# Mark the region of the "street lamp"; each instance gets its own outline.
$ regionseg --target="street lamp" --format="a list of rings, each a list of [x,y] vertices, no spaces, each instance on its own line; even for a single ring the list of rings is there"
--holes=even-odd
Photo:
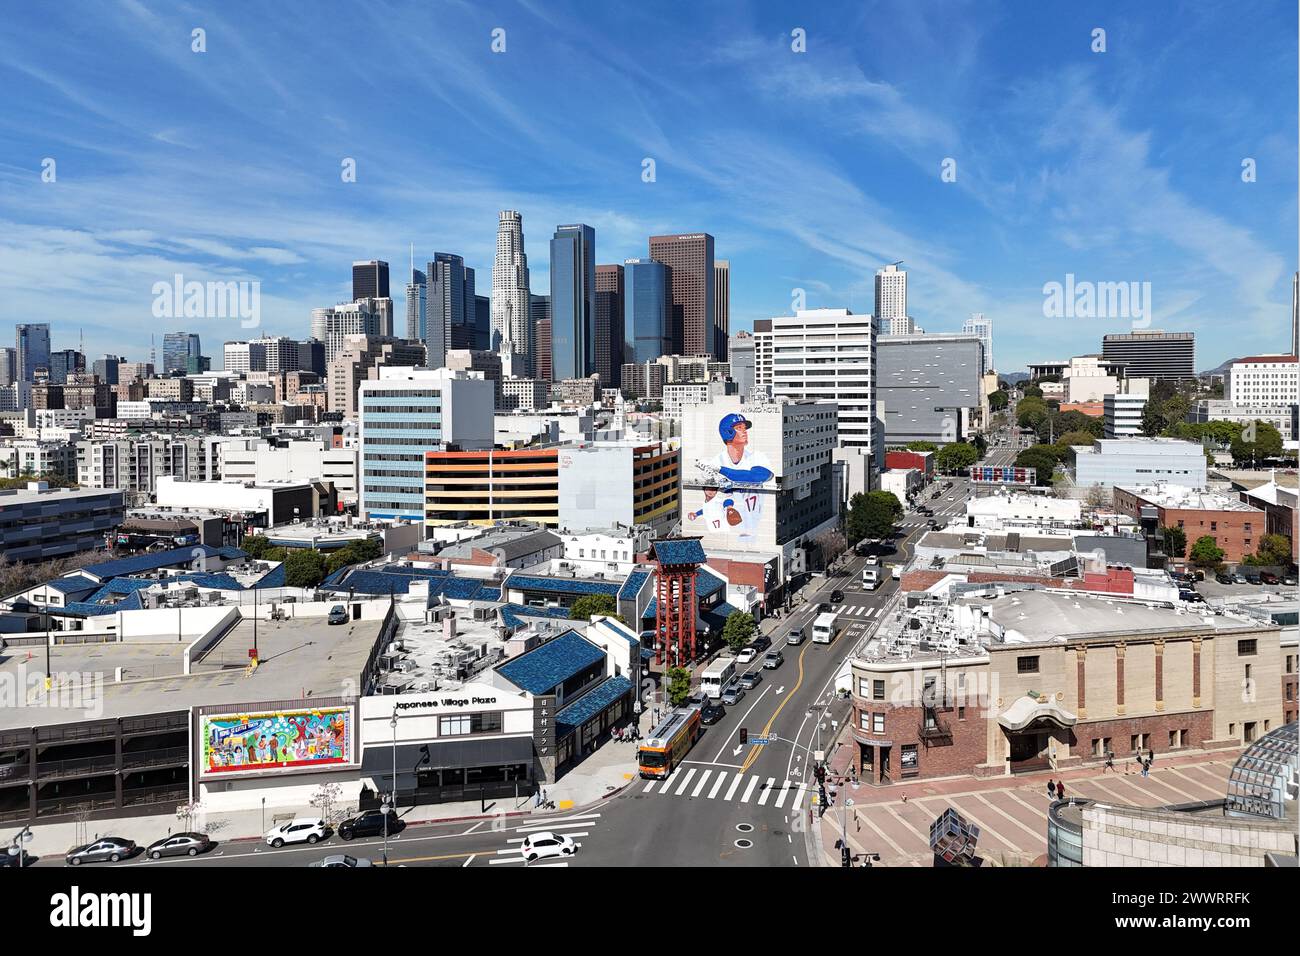
[[[392,779],[389,797],[381,809],[384,819],[384,837],[383,860],[384,865],[388,866],[388,859],[389,823],[391,815],[396,809],[397,778],[396,773],[397,737],[398,717],[395,703],[390,722],[390,726],[392,730]]]

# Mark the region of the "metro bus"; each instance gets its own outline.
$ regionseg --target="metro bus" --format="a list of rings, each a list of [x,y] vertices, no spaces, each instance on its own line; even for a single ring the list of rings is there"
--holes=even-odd
[[[666,778],[685,757],[701,733],[700,709],[696,706],[675,709],[653,730],[650,735],[638,748],[638,769],[641,777],[651,779]]]

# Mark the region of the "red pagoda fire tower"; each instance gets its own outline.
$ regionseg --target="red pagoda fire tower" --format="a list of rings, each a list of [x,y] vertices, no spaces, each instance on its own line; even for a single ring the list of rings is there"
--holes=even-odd
[[[656,615],[655,662],[662,666],[679,666],[696,658],[696,617],[698,606],[695,583],[698,570],[707,560],[699,538],[687,539],[663,539],[652,543],[649,555],[656,565]]]

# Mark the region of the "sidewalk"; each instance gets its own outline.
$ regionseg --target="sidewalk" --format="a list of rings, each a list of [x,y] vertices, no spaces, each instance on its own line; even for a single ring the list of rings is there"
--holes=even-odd
[[[60,857],[71,847],[105,836],[122,836],[144,846],[171,833],[190,829],[206,833],[220,841],[260,839],[267,830],[296,816],[319,817],[322,809],[305,803],[300,806],[281,806],[216,813],[199,812],[188,823],[171,812],[129,817],[93,819],[85,822],[32,823],[32,841],[26,845],[26,853],[41,857]],[[615,794],[636,777],[636,745],[605,739],[598,749],[554,783],[544,785],[547,797],[561,811],[589,806]],[[533,794],[521,794],[517,802],[513,797],[488,801],[485,808],[478,800],[403,808],[399,815],[408,824],[541,812],[534,805]],[[355,800],[342,800],[333,815],[340,820],[356,812]],[[0,836],[7,840],[23,826],[16,821],[0,831]],[[639,724],[643,737],[650,732],[650,713],[643,713]]]

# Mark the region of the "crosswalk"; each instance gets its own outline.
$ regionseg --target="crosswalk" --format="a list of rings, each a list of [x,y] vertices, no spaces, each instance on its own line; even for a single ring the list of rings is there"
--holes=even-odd
[[[544,858],[528,865],[522,855],[521,845],[530,833],[549,832],[563,834],[574,840],[580,851],[583,845],[582,838],[588,837],[602,814],[596,812],[569,815],[560,819],[512,828],[511,833],[516,834],[507,838],[505,847],[498,850],[496,856],[487,860],[488,865],[506,865],[536,867],[569,867],[569,858]]]
[[[855,605],[837,605],[832,607],[832,611],[838,615],[863,618],[864,619],[872,617],[879,609],[877,606]]]
[[[688,767],[678,767],[667,780],[649,780],[643,788],[642,793],[707,799],[783,809],[797,809],[801,804],[808,786],[803,781],[785,780],[778,782],[776,778],[759,774],[748,774],[715,767]]]

